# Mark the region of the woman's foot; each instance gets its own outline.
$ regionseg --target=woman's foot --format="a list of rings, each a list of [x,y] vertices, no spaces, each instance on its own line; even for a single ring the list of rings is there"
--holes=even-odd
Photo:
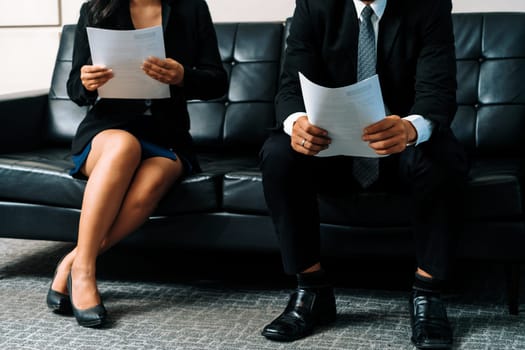
[[[75,296],[72,298],[72,302],[77,309],[81,310],[90,308],[101,303],[100,295],[97,287],[95,273],[95,269],[90,267],[88,268],[73,266],[71,270],[71,284],[73,289],[70,294]]]
[[[67,287],[67,279],[71,269],[74,260],[76,248],[62,258],[57,265],[54,277],[51,286],[51,290],[62,294],[69,295]]]
[[[46,299],[47,306],[54,312],[59,314],[70,315],[72,312],[71,303],[67,286],[67,277],[69,273],[74,256],[74,252],[70,252],[59,261],[55,270],[54,276],[47,294]]]
[[[70,291],[70,295],[73,313],[79,325],[87,327],[96,327],[100,326],[105,322],[106,316],[106,311],[97,288],[95,276],[95,267],[78,267],[73,264],[68,280],[68,290]]]

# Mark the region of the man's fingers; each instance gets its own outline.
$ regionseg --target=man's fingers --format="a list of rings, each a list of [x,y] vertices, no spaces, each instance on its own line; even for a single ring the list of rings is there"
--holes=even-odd
[[[387,116],[379,121],[368,126],[364,129],[364,134],[371,134],[375,133],[388,129],[392,127],[398,122],[400,118],[397,116]]]
[[[401,136],[393,137],[374,142],[370,142],[369,145],[377,154],[381,155],[385,155],[402,152],[406,147],[406,139]]]
[[[328,132],[325,130],[314,125],[309,122],[307,117],[305,116],[297,119],[296,123],[294,124],[294,128],[296,124],[298,128],[306,133],[311,135],[322,136],[327,136]]]
[[[329,147],[330,139],[319,137],[313,136],[303,132],[293,134],[291,139],[292,147],[297,152],[307,155],[315,155]]]

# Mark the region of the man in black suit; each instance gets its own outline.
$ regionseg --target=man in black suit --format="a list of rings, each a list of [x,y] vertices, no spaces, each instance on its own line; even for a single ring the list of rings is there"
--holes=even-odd
[[[412,207],[407,209],[412,220],[417,262],[417,267],[409,305],[412,329],[412,341],[419,348],[446,348],[452,345],[452,333],[440,295],[441,286],[449,274],[453,251],[454,236],[457,231],[462,188],[466,177],[467,163],[464,152],[450,130],[450,125],[456,110],[455,54],[450,0],[297,0],[290,32],[279,92],[276,98],[276,113],[279,125],[263,146],[261,153],[264,193],[280,242],[285,273],[297,275],[298,288],[292,293],[287,307],[280,316],[264,328],[262,334],[271,340],[290,341],[307,336],[318,326],[336,320],[335,294],[320,264],[320,231],[317,195],[326,191],[351,191],[355,193],[366,191],[402,190],[408,194]],[[330,130],[324,130],[310,123],[307,118],[298,77],[298,71],[321,86],[338,87],[354,83],[374,73],[378,74],[387,113],[386,118],[364,129],[362,139],[378,154],[389,156],[378,159],[347,157],[314,157],[330,145]]]

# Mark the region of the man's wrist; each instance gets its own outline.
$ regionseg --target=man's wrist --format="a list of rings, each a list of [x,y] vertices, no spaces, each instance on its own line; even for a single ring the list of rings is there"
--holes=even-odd
[[[412,122],[410,120],[402,119],[405,125],[405,126],[407,133],[407,146],[411,146],[416,144],[418,134],[416,129]]]
[[[292,135],[293,125],[297,119],[298,119],[303,116],[307,116],[305,112],[297,112],[290,115],[284,120],[283,125],[283,129],[285,133],[291,136]]]
[[[432,133],[434,127],[434,123],[428,119],[420,115],[414,114],[403,118],[403,120],[408,121],[414,129],[416,133],[415,139],[411,142],[408,142],[407,145],[417,145],[423,142],[426,142],[430,137]]]

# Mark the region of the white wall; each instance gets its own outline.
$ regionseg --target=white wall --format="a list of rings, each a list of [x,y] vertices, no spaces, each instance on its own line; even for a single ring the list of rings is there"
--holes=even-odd
[[[59,41],[60,29],[63,24],[73,23],[77,21],[80,6],[85,0],[0,0],[0,95],[4,94],[37,89],[45,89],[49,87],[54,63]],[[296,0],[207,0],[214,22],[264,21],[280,21],[292,15]],[[514,11],[525,12],[525,0],[453,0],[454,12]]]
[[[452,0],[454,8],[453,12],[504,12],[508,11],[525,12],[525,0]]]

